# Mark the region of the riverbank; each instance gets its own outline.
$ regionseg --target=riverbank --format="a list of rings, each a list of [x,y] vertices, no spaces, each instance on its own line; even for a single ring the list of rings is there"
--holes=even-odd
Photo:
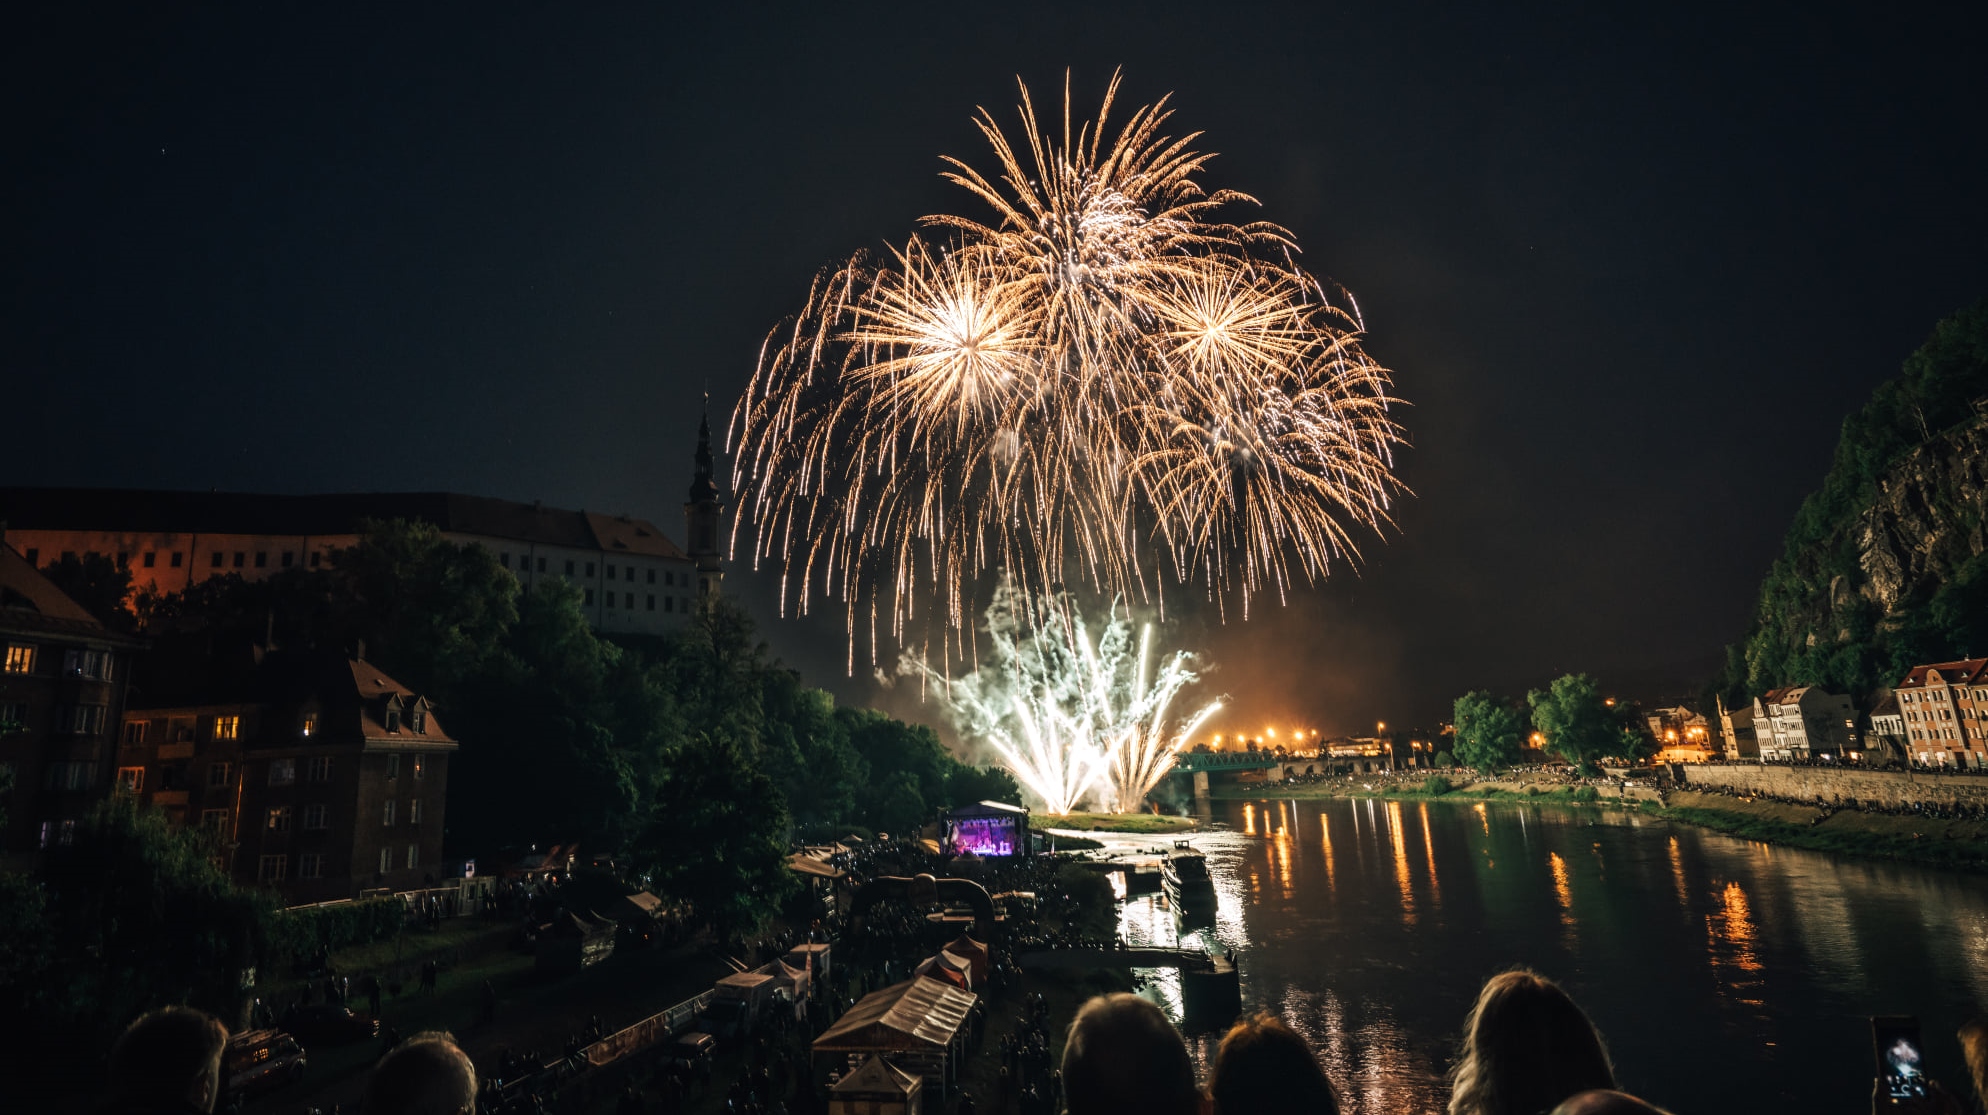
[[[1221,788],[1213,797],[1226,800],[1355,798],[1523,802],[1581,808],[1625,809],[1750,840],[1795,848],[1988,873],[1988,822],[1951,820],[1909,814],[1897,815],[1845,809],[1831,811],[1774,800],[1681,790],[1661,794],[1644,787],[1602,787],[1527,780],[1475,783],[1434,794],[1417,781],[1371,785],[1335,783],[1237,785]]]
[[[1090,831],[1150,835],[1164,835],[1193,831],[1198,828],[1198,822],[1193,818],[1144,813],[1119,814],[1076,812],[1064,815],[1039,814],[1032,817],[1032,826],[1040,830]]]

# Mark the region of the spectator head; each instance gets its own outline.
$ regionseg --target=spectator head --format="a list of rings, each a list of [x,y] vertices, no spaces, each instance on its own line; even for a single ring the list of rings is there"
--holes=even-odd
[[[363,1115],[464,1115],[473,1111],[479,1082],[474,1065],[449,1033],[430,1031],[416,1034],[387,1054],[368,1075],[363,1095]]]
[[[201,1011],[182,1007],[169,1007],[146,1013],[130,1024],[112,1047],[109,1066],[111,1106],[170,1108],[186,1105],[207,1113],[213,1110],[220,1090],[222,1056],[229,1034],[221,1022]]]
[[[1334,1090],[1305,1041],[1274,1014],[1259,1014],[1239,1021],[1222,1039],[1211,1072],[1209,1088],[1216,1115],[1257,1115],[1264,1112],[1280,1115],[1338,1115]]]
[[[1067,1115],[1112,1115],[1125,1110],[1146,1115],[1197,1115],[1200,1103],[1193,1070],[1184,1042],[1158,1006],[1131,993],[1094,997],[1079,1010],[1070,1027],[1061,1065]]]
[[[1551,1109],[1573,1095],[1594,1090],[1614,1090],[1613,1070],[1601,1038],[1583,1011],[1553,982],[1522,968],[1497,975],[1485,984],[1466,1021],[1462,1057],[1453,1072],[1449,1115],[1527,1115]]]
[[[1988,1106],[1988,1014],[1971,1019],[1963,1025],[1957,1034],[1976,1094],[1977,1103]]]
[[[1595,1090],[1580,1093],[1564,1101],[1552,1110],[1551,1115],[1669,1115],[1665,1111],[1643,1100],[1619,1091]]]

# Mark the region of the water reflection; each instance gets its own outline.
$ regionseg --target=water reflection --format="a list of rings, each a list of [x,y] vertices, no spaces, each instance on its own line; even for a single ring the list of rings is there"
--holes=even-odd
[[[1359,801],[1218,803],[1214,814],[1237,828],[1191,838],[1208,857],[1218,896],[1214,926],[1189,932],[1152,896],[1125,905],[1124,928],[1129,941],[1239,950],[1246,1010],[1275,1009],[1314,1043],[1352,1112],[1439,1112],[1448,1097],[1441,1081],[1468,1003],[1485,976],[1513,964],[1527,964],[1563,982],[1607,1035],[1625,1085],[1675,1110],[1782,1109],[1835,1110],[1868,1104],[1869,1014],[1896,1012],[1920,1015],[1935,1063],[1959,1065],[1950,1037],[1977,1000],[1988,1001],[1988,896],[1975,878],[1777,849],[1629,816],[1569,812],[1534,804]],[[1149,991],[1179,1017],[1178,976],[1155,971]],[[1680,1048],[1718,1048],[1718,1057],[1689,1056],[1690,1071],[1680,1071]],[[1299,840],[1299,818],[1316,810],[1317,836]]]

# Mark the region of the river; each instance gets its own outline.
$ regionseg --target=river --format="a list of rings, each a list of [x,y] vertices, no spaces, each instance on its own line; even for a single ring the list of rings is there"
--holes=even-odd
[[[1868,1111],[1872,1071],[1869,1014],[1915,1014],[1923,1021],[1930,1073],[1965,1095],[1965,1077],[1954,1032],[1977,1005],[1988,1005],[1988,882],[1977,877],[1767,846],[1627,813],[1523,804],[1329,799],[1217,803],[1215,817],[1233,827],[1190,838],[1208,857],[1219,900],[1213,926],[1183,929],[1156,895],[1127,901],[1121,923],[1130,943],[1205,945],[1238,952],[1245,1009],[1276,1011],[1314,1043],[1349,1110],[1370,1114],[1441,1111],[1461,1022],[1485,977],[1524,964],[1560,982],[1590,1014],[1607,1040],[1623,1087],[1683,1114],[1749,1110]],[[1178,977],[1154,972],[1149,990],[1179,1019]],[[1111,847],[1153,847],[1157,838],[1104,837]],[[1204,1064],[1216,1036],[1190,1036]]]

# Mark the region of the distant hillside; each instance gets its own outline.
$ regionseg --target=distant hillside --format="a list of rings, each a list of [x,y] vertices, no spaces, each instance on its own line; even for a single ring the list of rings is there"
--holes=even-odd
[[[1751,629],[1742,644],[1730,649],[1721,687],[1729,700],[1745,699],[1781,684],[1822,684],[1865,701],[1875,688],[1895,682],[1911,664],[1988,653],[1988,434],[1988,298],[1939,323],[1932,336],[1862,409],[1846,418],[1831,468],[1820,489],[1806,498],[1764,583]]]

